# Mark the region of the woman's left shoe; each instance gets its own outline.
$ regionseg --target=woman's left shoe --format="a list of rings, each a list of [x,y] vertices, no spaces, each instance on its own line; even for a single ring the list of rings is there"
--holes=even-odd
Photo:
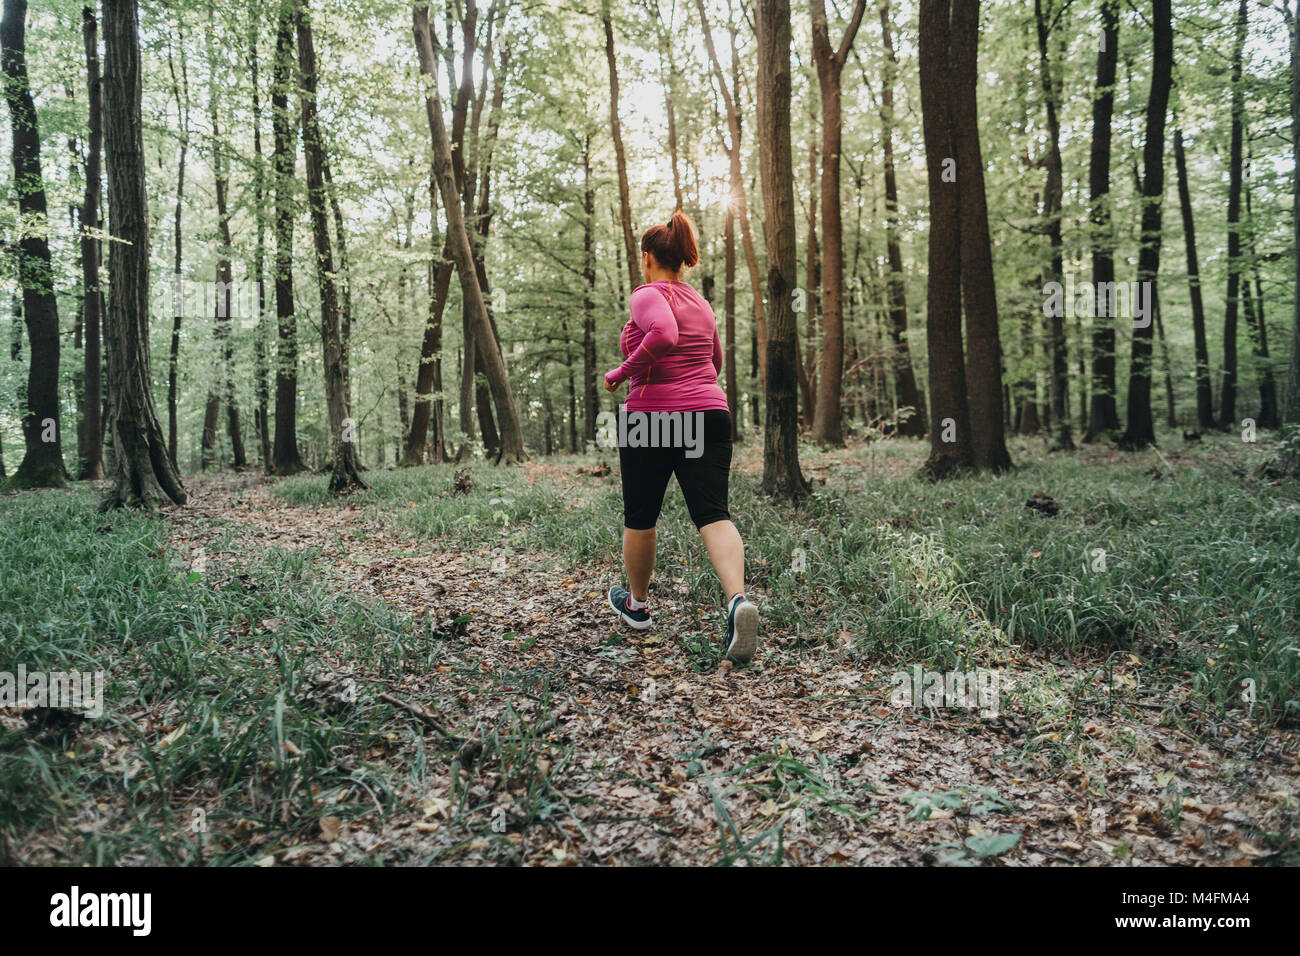
[[[749,662],[753,657],[757,647],[758,639],[759,609],[742,595],[737,595],[732,601],[729,607],[724,642],[726,647],[725,656],[733,662],[741,664]]]
[[[627,625],[637,630],[644,630],[649,628],[653,622],[651,616],[645,608],[633,609],[628,606],[628,601],[631,596],[630,592],[618,586],[612,586],[607,595],[608,604]]]

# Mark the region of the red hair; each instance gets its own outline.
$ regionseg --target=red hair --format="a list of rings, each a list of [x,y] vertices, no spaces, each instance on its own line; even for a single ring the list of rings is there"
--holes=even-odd
[[[641,248],[643,253],[651,253],[660,266],[670,271],[677,271],[684,267],[693,267],[699,262],[699,255],[692,225],[688,217],[679,208],[666,225],[656,225],[646,230],[642,237]]]

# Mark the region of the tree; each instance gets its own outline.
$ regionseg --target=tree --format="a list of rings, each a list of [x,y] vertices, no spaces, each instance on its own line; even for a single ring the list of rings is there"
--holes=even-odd
[[[228,200],[229,175],[221,133],[216,62],[212,47],[212,38],[216,32],[214,22],[215,8],[209,8],[209,26],[207,48],[209,66],[212,73],[209,78],[209,112],[212,164],[220,243],[215,271],[216,284],[214,337],[221,355],[221,364],[217,379],[211,385],[206,403],[201,448],[201,466],[206,469],[215,463],[215,436],[220,406],[226,405],[228,432],[232,450],[232,465],[237,471],[245,468],[247,463],[231,371],[233,356],[231,329],[233,321],[233,301],[231,291],[233,285],[231,217]]]
[[[452,255],[461,283],[462,295],[467,304],[472,322],[477,355],[482,359],[501,427],[499,460],[514,462],[526,460],[522,432],[499,346],[494,335],[475,267],[473,250],[463,216],[453,168],[451,145],[443,120],[440,94],[434,70],[435,54],[427,7],[417,2],[413,8],[413,30],[425,86],[426,111],[433,145],[435,169],[443,202]]]
[[[603,0],[601,17],[604,29],[606,55],[608,64],[610,87],[610,129],[615,151],[616,164],[619,183],[619,219],[623,236],[629,279],[629,293],[641,283],[640,257],[633,229],[627,168],[619,114],[619,84],[609,0]]]
[[[1172,79],[1173,47],[1171,0],[1153,0],[1153,50],[1152,75],[1146,115],[1146,131],[1143,155],[1141,231],[1137,270],[1138,283],[1147,285],[1148,314],[1134,326],[1131,348],[1126,430],[1120,440],[1120,447],[1131,451],[1156,443],[1150,396],[1153,343],[1153,316],[1161,247],[1164,139],[1168,102]]]
[[[1063,174],[1060,144],[1061,134],[1058,112],[1059,87],[1050,58],[1051,30],[1058,13],[1052,0],[1034,0],[1040,71],[1040,82],[1044,97],[1048,134],[1047,168],[1043,207],[1044,228],[1050,243],[1050,281],[1061,285],[1064,279],[1062,222]],[[1049,319],[1050,367],[1049,377],[1052,421],[1055,431],[1055,448],[1062,450],[1073,450],[1068,399],[1068,361],[1063,309],[1055,309]]]
[[[1001,353],[982,157],[979,137],[977,92],[978,0],[927,0],[920,7],[920,43],[921,95],[930,205],[927,323],[930,368],[931,452],[921,471],[930,478],[946,478],[970,466],[1000,471],[1011,466],[1005,443],[1002,402]],[[962,347],[962,306],[965,310],[968,350]]]
[[[822,229],[822,314],[823,338],[817,396],[812,432],[814,440],[826,445],[843,445],[841,392],[844,354],[843,301],[843,236],[840,195],[840,170],[842,141],[841,75],[865,10],[865,0],[858,0],[837,49],[831,44],[824,0],[812,0],[813,50],[820,88],[822,113],[821,185]]]
[[[318,73],[310,15],[306,0],[296,0],[296,21],[300,78],[300,90],[307,198],[312,226],[321,309],[321,330],[326,399],[330,425],[331,459],[330,493],[340,493],[368,487],[361,478],[354,431],[355,426],[348,414],[348,381],[340,323],[340,312],[335,266],[326,209],[326,192],[324,179],[325,153],[317,112]]]
[[[596,190],[592,179],[591,138],[589,133],[584,139],[582,156],[583,164],[583,359],[582,374],[583,400],[585,412],[584,442],[594,442],[596,438],[598,408],[596,334],[596,261],[595,208]]]
[[[149,340],[149,223],[141,110],[141,78],[137,0],[103,0],[105,48],[104,104],[110,229],[109,262],[110,287],[108,309],[109,425],[114,451],[111,473],[112,486],[100,509],[128,506],[149,508],[186,502],[187,496],[167,449],[152,397]]]
[[[1194,338],[1197,421],[1198,430],[1207,430],[1214,427],[1214,418],[1205,320],[1199,273],[1199,261],[1195,234],[1194,217],[1188,180],[1182,130],[1176,128],[1174,138],[1175,158],[1181,214],[1183,221]]]
[[[1278,455],[1265,466],[1265,473],[1281,478],[1300,479],[1300,296],[1293,296],[1291,351],[1286,391],[1281,416],[1281,441]],[[1283,3],[1283,10],[1290,36],[1290,69],[1291,91],[1290,99],[1292,175],[1291,186],[1293,210],[1300,201],[1300,27],[1289,3]],[[1300,216],[1292,215],[1293,249],[1300,249]],[[1300,256],[1292,255],[1293,288],[1300,289]]]
[[[440,400],[438,414],[434,414],[432,393],[441,393],[441,356],[443,332],[443,317],[451,279],[451,260],[445,250],[430,266],[429,303],[423,334],[415,387],[416,400],[403,454],[399,463],[405,466],[416,466],[425,462],[430,422],[434,428],[433,459],[440,463],[445,457],[445,439]],[[429,186],[430,223],[437,223],[437,184],[431,172]],[[430,255],[437,255],[440,244],[435,228],[430,240]]]
[[[453,270],[449,234],[442,239],[441,251],[431,272],[429,309],[423,336],[416,385],[416,405],[401,464],[412,467],[425,461],[429,424],[434,426],[434,461],[442,461],[446,454],[441,399],[436,411],[430,393],[442,391],[441,353],[443,337],[443,321]],[[459,195],[465,198],[466,178],[464,163],[467,118],[473,96],[473,60],[477,45],[475,30],[477,7],[472,1],[466,7],[462,25],[464,44],[461,81],[452,108],[452,139],[453,170]],[[462,308],[464,339],[460,401],[460,425],[465,438],[472,438],[474,432],[471,409],[474,393],[475,350],[468,312]],[[429,179],[430,223],[436,225],[439,187],[435,170],[431,164]],[[445,58],[450,86],[456,87],[452,50],[447,49]],[[431,250],[439,248],[435,226],[431,240]]]
[[[1249,224],[1246,252],[1252,267],[1255,285],[1255,295],[1251,296],[1250,283],[1246,277],[1242,278],[1243,300],[1259,382],[1260,406],[1256,418],[1257,427],[1272,429],[1278,426],[1278,406],[1276,383],[1270,361],[1267,326],[1264,313],[1265,300],[1255,239],[1257,230],[1252,207],[1252,192],[1250,182],[1253,172],[1253,156],[1247,156],[1245,195],[1246,219]]]
[[[885,200],[885,231],[888,268],[889,334],[893,349],[892,367],[898,404],[913,411],[897,424],[898,434],[913,437],[923,437],[928,430],[925,400],[918,386],[912,365],[908,340],[908,316],[905,279],[898,223],[898,192],[893,141],[895,124],[894,87],[897,79],[898,61],[892,37],[889,1],[881,0],[879,11],[885,55],[879,110],[881,122]]]
[[[737,31],[734,26],[729,27],[731,42],[731,89],[721,68],[702,0],[697,0],[706,47],[727,115],[728,138],[724,143],[729,158],[730,186],[729,203],[739,221],[752,294],[754,317],[752,366],[761,383],[766,383],[767,323],[764,302],[759,290],[763,288],[755,243],[751,228],[742,165],[739,55],[736,44]],[[754,424],[757,425],[757,402],[754,406]]]
[[[725,359],[726,393],[731,419],[731,436],[734,443],[741,439],[742,414],[739,405],[735,348],[736,264],[735,231],[735,211],[729,203],[724,214],[724,318],[726,345]]]
[[[815,419],[818,354],[816,335],[818,318],[821,314],[821,269],[817,227],[817,212],[819,203],[818,148],[814,141],[809,148],[809,186],[807,210],[806,257],[804,288],[807,292],[803,310],[807,317],[804,329],[807,359],[801,355],[801,346],[796,333],[796,367],[801,398],[802,421],[810,430]]]
[[[1089,443],[1120,428],[1116,399],[1116,340],[1113,316],[1109,314],[1107,290],[1113,288],[1115,274],[1110,191],[1111,146],[1119,36],[1119,0],[1102,0],[1102,37],[1097,56],[1096,82],[1092,110],[1093,119],[1089,171],[1091,258],[1094,292],[1090,405],[1084,440]]]
[[[802,474],[798,458],[798,406],[795,340],[796,334],[792,297],[797,282],[791,132],[791,73],[790,62],[791,28],[789,0],[768,0],[755,10],[758,45],[758,90],[760,166],[765,216],[765,235],[768,264],[766,292],[770,313],[766,362],[763,494],[792,499],[804,497],[810,489]]]
[[[264,214],[264,201],[266,194],[266,179],[262,143],[262,107],[259,72],[258,44],[263,22],[261,0],[254,0],[249,12],[248,43],[248,64],[252,97],[252,116],[254,152],[253,161],[253,188],[256,235],[252,274],[257,296],[257,321],[254,346],[255,384],[255,427],[258,435],[263,471],[270,473],[272,464],[267,356],[265,269],[266,253],[266,218]]]
[[[660,83],[664,92],[665,110],[667,121],[668,147],[674,186],[675,208],[684,208],[684,199],[681,180],[677,130],[676,109],[674,105],[674,88],[678,73],[673,56],[674,42],[672,21],[665,23],[657,1],[651,11],[655,22],[660,70]],[[675,5],[670,12],[675,17]]]
[[[182,47],[179,76],[169,37],[168,46],[168,64],[177,111],[177,128],[179,147],[173,217],[173,279],[175,286],[168,366],[168,448],[173,464],[178,464],[178,413],[181,333],[184,319],[181,289],[183,261],[183,239],[182,214],[184,201],[188,150],[190,136],[189,109],[190,104],[187,59],[183,51],[185,35],[183,15],[176,24],[177,43]]]
[[[294,0],[279,0],[272,82],[273,176],[275,187],[275,212],[274,233],[276,245],[274,261],[278,345],[276,358],[275,425],[272,472],[278,475],[291,475],[306,470],[297,443],[298,352],[296,315],[293,284],[294,172],[296,161],[297,124],[289,106],[289,95],[297,86],[294,58]]]
[[[21,418],[26,452],[11,482],[20,487],[55,487],[64,485],[68,476],[62,457],[59,399],[59,329],[50,250],[46,237],[48,221],[45,187],[41,169],[38,121],[28,77],[26,58],[26,0],[5,0],[0,27],[0,67],[12,130],[12,159],[20,219],[17,249],[17,270],[30,349],[25,409]]]
[[[950,71],[953,60],[950,19],[950,0],[921,0],[919,15],[919,57],[922,114],[930,206],[930,223],[928,243],[927,318],[931,424],[931,452],[921,471],[932,478],[945,478],[972,465],[969,411],[967,401],[961,321],[961,207],[957,178],[962,175],[953,134],[954,89],[957,79]]]
[[[1241,235],[1241,210],[1243,186],[1243,127],[1244,111],[1243,60],[1247,26],[1247,0],[1239,0],[1232,58],[1230,142],[1229,153],[1229,187],[1227,217],[1228,244],[1227,255],[1228,274],[1224,324],[1224,362],[1221,387],[1219,426],[1229,430],[1236,426],[1236,397],[1238,370],[1237,329],[1243,266]]]
[[[79,216],[83,295],[84,361],[83,376],[84,414],[79,433],[79,478],[98,479],[104,477],[103,448],[101,323],[103,314],[103,291],[100,284],[102,245],[98,235],[102,230],[101,206],[103,130],[102,97],[98,45],[98,28],[94,5],[89,3],[82,8],[82,28],[86,65],[89,110],[84,194]]]
[[[1006,448],[1002,410],[1001,346],[979,127],[977,94],[979,21],[979,0],[952,0],[951,47],[953,82],[952,125],[957,165],[956,185],[960,206],[960,249],[961,295],[965,310],[967,337],[965,380],[973,466],[1000,472],[1010,467],[1010,458]]]

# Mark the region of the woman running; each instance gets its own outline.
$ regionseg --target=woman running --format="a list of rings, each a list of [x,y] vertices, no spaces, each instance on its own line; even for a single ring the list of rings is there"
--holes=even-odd
[[[690,220],[679,209],[667,224],[650,227],[641,238],[642,266],[646,282],[631,293],[631,318],[621,333],[622,365],[605,374],[605,388],[612,393],[626,380],[630,380],[629,398],[620,409],[619,450],[624,508],[623,555],[629,589],[615,586],[608,591],[608,603],[626,624],[640,631],[651,626],[647,592],[656,557],[656,525],[670,477],[675,474],[692,518],[728,599],[723,647],[728,658],[740,664],[749,661],[756,651],[759,611],[744,595],[744,545],[728,511],[729,468],[732,454],[730,413],[725,393],[716,383],[723,361],[715,314],[706,300],[683,279],[686,270],[698,264],[699,256]]]

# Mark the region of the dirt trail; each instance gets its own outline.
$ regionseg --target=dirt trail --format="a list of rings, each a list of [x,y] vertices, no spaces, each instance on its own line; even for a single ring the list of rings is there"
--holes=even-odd
[[[429,792],[404,794],[410,809],[348,826],[338,838],[292,848],[277,857],[284,864],[351,860],[397,844],[421,856],[454,846],[447,859],[562,863],[708,863],[745,856],[736,846],[782,824],[784,860],[799,863],[934,863],[956,851],[963,863],[997,848],[996,834],[1020,834],[1019,842],[995,858],[1003,864],[1248,864],[1269,859],[1271,851],[1259,834],[1294,830],[1297,768],[1293,737],[1279,732],[1229,732],[1208,744],[1160,723],[1156,707],[1089,713],[1045,727],[1007,710],[994,719],[952,709],[936,712],[890,705],[890,668],[865,669],[829,649],[786,653],[781,635],[768,634],[756,668],[713,665],[689,635],[716,633],[721,612],[687,606],[674,593],[655,593],[656,628],[640,634],[618,629],[602,598],[616,566],[571,568],[560,554],[515,554],[508,570],[491,570],[492,553],[449,550],[387,530],[357,505],[295,508],[256,483],[197,482],[190,506],[174,514],[170,545],[185,555],[212,544],[227,531],[215,519],[238,525],[239,551],[276,546],[320,549],[319,567],[344,590],[417,618],[427,616],[447,632],[448,665],[395,686],[355,674],[362,694],[386,693],[428,713],[455,736],[476,741],[499,725],[520,734],[456,774],[479,810],[475,830],[490,831],[490,816],[507,830],[486,840],[451,820],[453,757]],[[540,694],[483,691],[494,673],[517,682],[524,671],[534,692],[547,677],[554,711],[538,714]],[[1003,689],[1047,666],[1043,660],[1020,653],[1002,674]],[[755,862],[769,858],[774,839],[746,851]],[[214,551],[209,560],[238,564],[239,555]],[[418,718],[399,709],[393,720],[414,724]],[[428,749],[445,746],[430,726]],[[522,716],[502,723],[510,702]]]

